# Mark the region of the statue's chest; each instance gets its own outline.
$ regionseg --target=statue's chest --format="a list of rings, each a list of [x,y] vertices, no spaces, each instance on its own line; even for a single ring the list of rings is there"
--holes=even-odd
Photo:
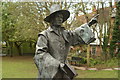
[[[62,35],[59,35],[55,33],[49,33],[48,36],[48,51],[51,55],[52,56],[56,59],[62,62],[66,62],[64,61],[66,60],[69,49],[69,45],[65,38],[65,35],[61,34]]]
[[[65,42],[64,38],[62,34],[60,35],[55,34],[57,33],[50,33],[48,39],[49,37],[49,45],[53,47],[64,48],[65,46]]]

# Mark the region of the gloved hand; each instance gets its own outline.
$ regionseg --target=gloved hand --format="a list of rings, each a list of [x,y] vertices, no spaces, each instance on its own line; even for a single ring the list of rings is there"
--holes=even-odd
[[[64,63],[60,63],[60,69],[67,74],[67,73],[64,68],[65,64]]]
[[[98,22],[97,19],[99,15],[98,13],[96,16],[91,19],[88,23],[88,25],[89,27],[94,24]]]
[[[65,64],[64,63],[60,63],[60,67],[63,68]]]

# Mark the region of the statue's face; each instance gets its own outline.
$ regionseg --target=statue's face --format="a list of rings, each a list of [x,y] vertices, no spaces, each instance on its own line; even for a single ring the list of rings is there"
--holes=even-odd
[[[59,26],[62,25],[63,19],[63,15],[61,14],[56,14],[52,21],[52,24],[55,25]]]

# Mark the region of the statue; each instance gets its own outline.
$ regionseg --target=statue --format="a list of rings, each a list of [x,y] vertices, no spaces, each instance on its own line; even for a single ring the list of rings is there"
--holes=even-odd
[[[74,69],[71,67],[66,59],[69,51],[70,46],[78,45],[83,44],[88,44],[94,41],[95,40],[94,35],[90,28],[90,26],[96,23],[97,23],[97,16],[92,18],[89,22],[84,24],[72,31],[68,30],[65,30],[65,28],[61,26],[63,22],[64,22],[69,18],[70,14],[71,13],[67,10],[61,10],[59,5],[55,5],[57,4],[53,5],[52,5],[50,9],[51,14],[43,20],[49,23],[50,23],[50,27],[42,32],[38,34],[38,40],[36,46],[36,50],[34,58],[34,60],[39,72],[39,75],[38,80],[55,80],[59,78],[61,79],[59,80],[71,80],[77,75]]]

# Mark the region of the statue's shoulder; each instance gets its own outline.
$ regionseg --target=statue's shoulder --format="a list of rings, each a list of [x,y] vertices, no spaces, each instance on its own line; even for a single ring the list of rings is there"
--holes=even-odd
[[[45,30],[43,31],[39,33],[38,32],[38,37],[41,36],[41,35],[46,37],[48,32],[48,30]]]

